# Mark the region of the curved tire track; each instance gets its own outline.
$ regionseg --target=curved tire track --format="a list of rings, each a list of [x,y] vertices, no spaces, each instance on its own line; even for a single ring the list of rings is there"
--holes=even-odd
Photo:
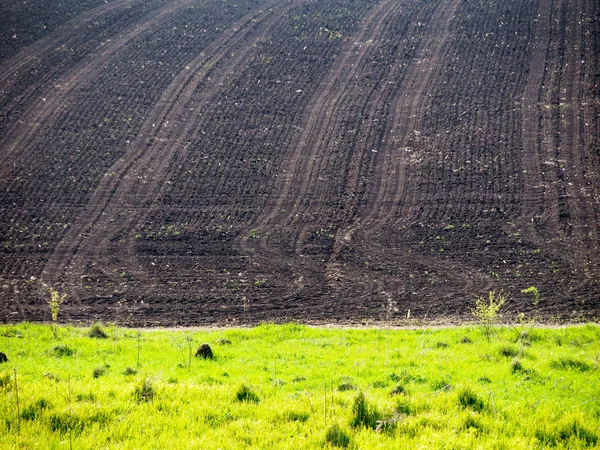
[[[90,55],[62,77],[55,85],[60,87],[49,88],[46,92],[42,106],[33,104],[24,114],[19,122],[23,122],[26,126],[20,123],[14,124],[0,142],[0,148],[2,148],[0,175],[11,171],[13,166],[23,159],[29,157],[26,150],[42,134],[45,129],[49,129],[58,118],[57,112],[66,107],[70,96],[87,83],[89,79],[102,69],[114,54],[128,42],[140,35],[170,15],[190,4],[194,0],[175,1],[147,16],[144,22],[135,24],[125,35],[103,46],[99,52]]]
[[[186,137],[194,131],[195,120],[187,120],[189,101],[197,87],[211,72],[213,66],[227,56],[232,45],[248,38],[248,33],[256,41],[284,14],[294,5],[294,1],[282,1],[273,1],[248,14],[233,24],[223,36],[211,44],[174,79],[150,113],[137,137],[126,154],[107,173],[93,194],[86,210],[80,216],[56,249],[44,270],[43,279],[54,284],[64,277],[77,285],[77,277],[81,277],[88,261],[96,261],[107,275],[112,276],[107,247],[111,238],[121,230],[130,230],[145,217],[143,209],[148,207],[159,193],[164,181],[172,158],[177,152],[185,150]],[[245,45],[220,72],[211,77],[211,85],[200,93],[200,97],[194,99],[200,105],[218,92],[220,83],[227,78],[235,67],[240,64],[252,49],[252,45]],[[144,277],[143,269],[136,263],[133,253],[133,245],[130,240],[125,264],[139,279]],[[93,239],[89,239],[84,234],[85,229],[93,229]],[[274,12],[270,9],[282,4],[286,5]],[[255,35],[251,34],[254,27],[261,31]]]

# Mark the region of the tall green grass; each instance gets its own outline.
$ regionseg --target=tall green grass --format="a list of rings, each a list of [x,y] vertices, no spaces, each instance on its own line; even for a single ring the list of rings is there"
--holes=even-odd
[[[265,325],[249,329],[142,331],[107,326],[92,328],[58,327],[55,334],[50,326],[22,324],[0,327],[0,350],[7,354],[9,361],[0,365],[0,448],[45,449],[116,449],[197,448],[206,449],[415,448],[493,449],[592,448],[600,446],[600,326],[590,325],[551,329],[498,328],[488,341],[479,327],[409,330],[373,329],[326,329],[295,325]],[[213,359],[190,358],[190,341],[194,350],[206,342],[212,347]]]

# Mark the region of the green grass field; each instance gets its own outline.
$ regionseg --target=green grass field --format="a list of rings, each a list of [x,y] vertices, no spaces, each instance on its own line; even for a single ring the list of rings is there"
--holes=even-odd
[[[90,328],[60,327],[54,330],[48,325],[20,324],[0,327],[0,349],[9,359],[0,365],[0,448],[45,449],[187,449],[300,449],[342,447],[357,449],[424,448],[447,449],[596,448],[600,446],[600,326],[592,325],[557,328],[504,327],[496,329],[488,341],[479,327],[406,330],[384,329],[326,329],[295,325],[265,325],[249,329],[142,331],[105,326],[106,338],[89,336]],[[193,356],[202,343],[210,344],[215,358],[206,360]]]

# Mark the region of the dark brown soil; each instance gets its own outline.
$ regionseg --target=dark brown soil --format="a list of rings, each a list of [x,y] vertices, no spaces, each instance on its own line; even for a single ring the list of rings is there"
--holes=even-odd
[[[469,317],[475,295],[502,289],[511,295],[505,314],[515,318],[521,313],[552,321],[600,320],[600,4],[594,0],[322,0],[242,0],[237,2],[181,0],[65,0],[52,9],[10,0],[0,10],[0,252],[0,322],[49,320],[48,289],[68,293],[59,320],[84,322],[107,321],[136,326],[235,325],[263,322],[352,323],[395,322],[410,319],[455,323]],[[535,286],[540,302],[523,290]]]

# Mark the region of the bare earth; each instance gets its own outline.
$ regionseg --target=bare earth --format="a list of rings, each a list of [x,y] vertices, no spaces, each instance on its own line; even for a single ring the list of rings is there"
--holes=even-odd
[[[595,0],[322,0],[167,0],[65,0],[52,7],[7,0],[0,7],[0,322],[49,320],[48,292],[51,287],[68,294],[60,319],[86,322],[101,320],[133,326],[216,326],[295,320],[313,324],[398,323],[406,318],[456,324],[469,317],[475,294],[502,289],[510,293],[509,315],[534,314],[547,321],[600,320],[600,4]],[[540,291],[539,305],[524,290],[532,285]]]

